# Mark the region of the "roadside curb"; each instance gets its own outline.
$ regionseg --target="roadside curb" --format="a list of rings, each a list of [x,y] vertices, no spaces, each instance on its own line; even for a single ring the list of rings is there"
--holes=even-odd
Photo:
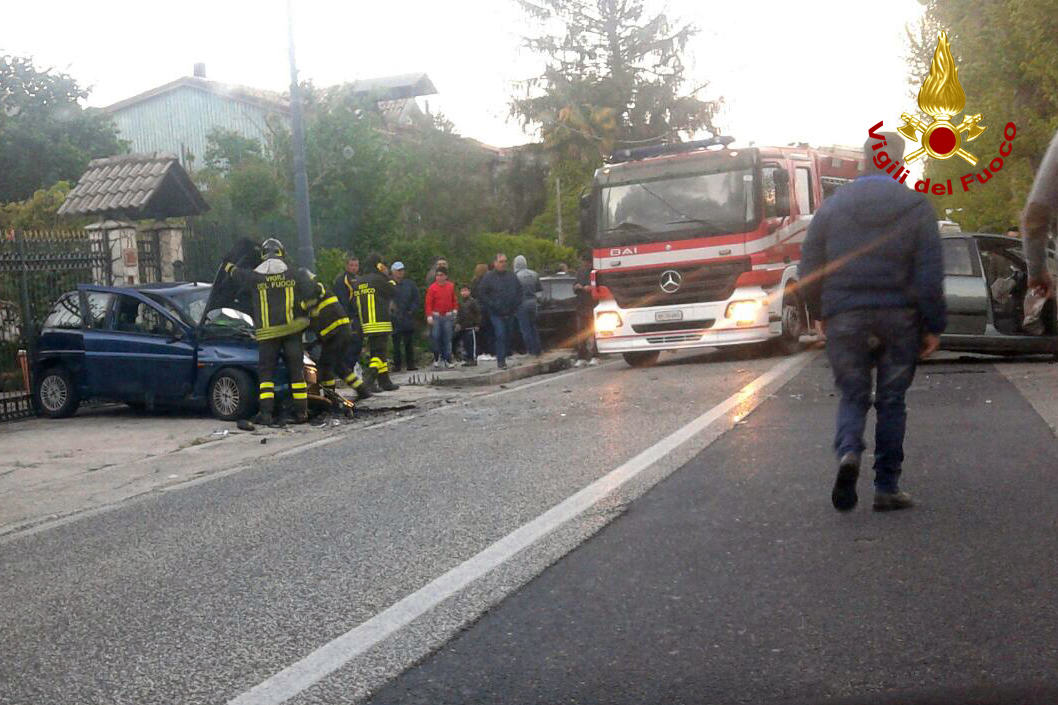
[[[505,370],[494,370],[493,372],[460,378],[438,379],[430,383],[434,386],[483,386],[504,384],[534,376],[562,371],[570,367],[569,359],[562,357],[546,361],[540,361],[527,365],[512,367]]]
[[[490,386],[504,384],[539,375],[548,374],[562,371],[571,367],[569,359],[565,357],[561,357],[548,360],[534,362],[530,364],[511,367],[505,370],[496,370],[486,373],[456,377],[448,377],[430,376],[428,372],[424,375],[412,377],[412,384],[419,383],[437,387]]]

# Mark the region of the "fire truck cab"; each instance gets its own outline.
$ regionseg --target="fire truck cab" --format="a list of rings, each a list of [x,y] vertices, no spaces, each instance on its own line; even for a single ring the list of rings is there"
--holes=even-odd
[[[595,173],[591,191],[581,199],[581,231],[593,248],[596,344],[600,353],[621,353],[633,367],[653,364],[661,351],[768,343],[788,354],[798,349],[800,337],[810,329],[806,308],[797,289],[797,266],[810,219],[824,197],[822,174],[828,173],[831,186],[847,177],[831,166],[843,160],[808,148],[780,147],[727,148],[733,139],[721,136],[710,140],[621,151]]]

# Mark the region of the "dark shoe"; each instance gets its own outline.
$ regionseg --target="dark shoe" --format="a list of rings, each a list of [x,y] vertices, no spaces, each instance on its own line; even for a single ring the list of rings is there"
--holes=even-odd
[[[258,426],[275,426],[275,420],[272,414],[264,412],[258,412],[251,420],[251,424]]]
[[[889,511],[905,509],[913,507],[914,503],[910,494],[899,490],[895,492],[886,492],[876,491],[873,506],[874,511]]]
[[[505,363],[497,363],[497,368],[501,370],[505,370],[508,369],[508,365]]]
[[[362,384],[354,389],[356,393],[358,400],[364,400],[369,398],[372,396],[372,392],[368,388],[366,383],[362,383]]]
[[[377,380],[378,376],[376,372],[373,368],[369,368],[364,372],[363,386],[369,394],[376,394],[381,391],[378,385]]]
[[[858,501],[856,490],[856,483],[859,475],[860,459],[859,455],[850,452],[843,455],[839,463],[839,468],[837,476],[832,492],[832,503],[835,509],[844,512],[851,511],[856,505]]]
[[[293,425],[301,425],[309,423],[309,418],[307,414],[297,414],[292,422]]]
[[[402,368],[402,364],[400,363],[393,363],[390,367],[390,372],[400,372]]]
[[[408,364],[406,368],[407,371],[416,371],[420,368],[412,364]]]
[[[379,385],[382,390],[387,392],[396,391],[400,387],[392,382],[388,373],[378,375]]]
[[[470,367],[477,366],[477,364],[478,364],[476,360],[473,360],[466,362],[466,366],[472,366]]]

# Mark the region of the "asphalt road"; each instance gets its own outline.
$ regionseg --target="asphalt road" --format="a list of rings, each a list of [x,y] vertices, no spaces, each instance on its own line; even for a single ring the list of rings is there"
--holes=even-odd
[[[422,663],[385,687],[370,701],[373,705],[462,703],[821,703],[1058,703],[1058,514],[1055,510],[1056,437],[1011,384],[990,365],[939,364],[923,367],[908,397],[913,411],[903,485],[920,503],[907,512],[871,513],[869,477],[860,477],[860,507],[845,516],[829,508],[831,426],[834,406],[826,366],[819,360],[741,424],[629,507],[628,511]]]
[[[676,360],[651,370],[632,370],[620,363],[539,379],[402,423],[356,432],[326,445],[260,461],[254,467],[118,505],[111,510],[0,543],[0,703],[225,703],[441,576],[710,409],[782,361],[708,355]],[[385,682],[626,509],[630,500],[653,481],[645,471],[637,486],[546,537],[365,656],[291,702],[346,702]],[[651,470],[659,477],[688,460],[677,453]]]

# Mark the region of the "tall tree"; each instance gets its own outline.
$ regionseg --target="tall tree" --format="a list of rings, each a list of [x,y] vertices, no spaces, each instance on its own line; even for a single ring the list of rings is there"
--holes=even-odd
[[[538,34],[525,38],[526,46],[544,56],[547,63],[543,74],[525,82],[526,94],[512,101],[512,115],[520,117],[525,125],[540,125],[546,143],[560,158],[599,159],[617,146],[654,141],[678,141],[680,133],[689,134],[704,129],[711,131],[720,100],[706,101],[696,97],[708,82],[688,85],[682,53],[698,30],[694,25],[669,18],[665,13],[649,13],[644,0],[515,0],[537,22]]]
[[[966,95],[965,115],[981,114],[986,131],[974,142],[964,142],[963,147],[980,159],[975,167],[958,158],[928,161],[925,174],[934,181],[952,179],[954,194],[948,197],[934,197],[939,214],[951,209],[950,216],[968,230],[1000,231],[1017,222],[1035,171],[1058,124],[1058,47],[1052,39],[1058,35],[1058,16],[1052,4],[1029,0],[921,0],[926,10],[917,48],[913,38],[908,60],[914,95],[929,70],[929,62],[937,45],[937,31],[947,31],[960,82]],[[1017,125],[1011,155],[1003,158],[1003,168],[989,178],[985,170],[998,155],[1008,121]],[[989,179],[983,184],[975,180],[965,193],[959,185],[959,177],[972,173]]]
[[[64,73],[35,67],[31,58],[0,55],[0,165],[0,202],[19,201],[30,197],[39,189],[49,187],[60,180],[77,181],[92,158],[108,156],[125,151],[125,146],[117,137],[117,131],[110,117],[97,111],[85,110],[80,103],[89,95],[72,77]]]

